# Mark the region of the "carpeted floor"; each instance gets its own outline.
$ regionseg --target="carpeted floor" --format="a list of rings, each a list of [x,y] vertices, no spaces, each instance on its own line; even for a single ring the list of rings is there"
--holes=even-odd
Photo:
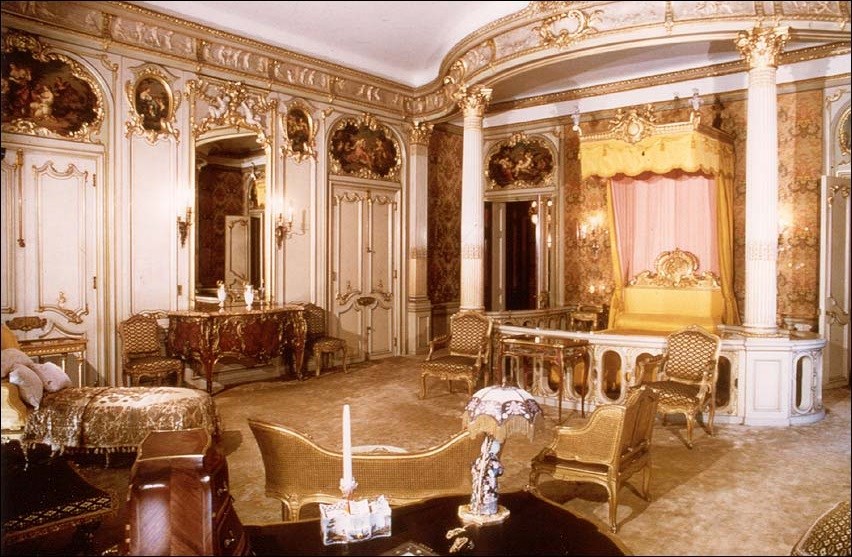
[[[839,501],[850,497],[850,389],[846,387],[824,391],[827,418],[815,424],[785,428],[718,425],[715,438],[697,428],[692,451],[682,442],[683,426],[656,424],[653,445],[652,503],[645,502],[629,484],[618,495],[619,543],[635,555],[786,555],[811,523]],[[307,433],[321,445],[337,450],[341,448],[342,404],[351,404],[352,445],[391,445],[411,450],[434,446],[461,428],[461,413],[468,396],[464,392],[449,393],[444,383],[431,383],[427,398],[420,401],[418,363],[423,357],[400,357],[351,367],[348,375],[336,370],[302,382],[261,381],[231,387],[214,396],[225,430],[221,445],[228,459],[231,489],[238,515],[244,524],[261,524],[280,520],[280,502],[264,496],[264,473],[259,451],[246,422],[250,416],[277,422]],[[506,443],[503,456],[505,472],[500,479],[500,491],[523,489],[527,482],[530,459],[551,439],[557,409],[545,406],[545,425],[531,443],[524,437],[512,437]],[[543,484],[543,493],[607,531],[607,498],[604,488],[585,484],[565,484],[551,481]],[[104,470],[101,459],[78,459],[81,473],[99,487],[116,490],[124,499],[132,459],[117,459],[112,468]],[[124,504],[119,516],[103,525],[96,538],[97,551],[118,545],[124,536]],[[29,554],[56,554],[58,543],[12,549]],[[568,410],[568,424],[579,422],[579,413]],[[303,509],[303,517],[316,512],[315,504]]]

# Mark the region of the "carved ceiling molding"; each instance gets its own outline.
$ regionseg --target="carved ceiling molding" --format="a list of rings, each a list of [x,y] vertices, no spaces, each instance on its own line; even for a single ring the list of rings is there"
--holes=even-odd
[[[162,60],[172,60],[185,67],[194,67],[199,75],[227,72],[240,81],[263,84],[266,88],[332,103],[343,103],[375,113],[392,114],[410,120],[429,121],[445,117],[458,108],[452,96],[460,86],[491,85],[502,75],[545,59],[570,58],[590,45],[605,46],[610,42],[622,45],[651,40],[674,44],[703,31],[695,23],[712,24],[716,36],[736,40],[737,33],[767,19],[791,29],[791,36],[847,44],[850,18],[848,2],[670,2],[660,0],[644,2],[532,2],[524,9],[497,20],[469,35],[447,54],[438,75],[431,83],[415,89],[385,79],[221,31],[124,2],[39,2],[3,1],[4,25],[24,24],[30,29],[35,20],[53,29],[69,30],[73,36],[109,51],[146,52]],[[782,54],[781,64],[789,60]]]

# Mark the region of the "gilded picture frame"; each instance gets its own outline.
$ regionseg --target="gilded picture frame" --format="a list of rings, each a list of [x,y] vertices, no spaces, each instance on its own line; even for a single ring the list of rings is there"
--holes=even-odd
[[[179,92],[175,94],[165,73],[157,67],[147,66],[138,72],[134,81],[126,84],[126,94],[130,108],[130,119],[126,123],[127,137],[136,134],[144,136],[150,143],[154,143],[160,138],[172,136],[179,141],[179,131],[175,127],[175,113],[181,99]]]
[[[93,136],[99,132],[104,119],[104,104],[103,95],[93,76],[87,72],[82,64],[65,55],[53,51],[34,37],[23,33],[11,31],[3,37],[2,76],[3,87],[1,117],[3,131],[84,141],[94,141]]]
[[[387,180],[398,180],[401,164],[400,148],[389,129],[378,123],[372,115],[365,114],[360,119],[344,118],[336,124],[330,138],[329,156],[333,173],[357,176],[363,178]]]
[[[850,155],[850,141],[852,134],[852,122],[850,122],[850,112],[852,112],[851,108],[847,107],[843,112],[838,121],[837,132],[837,144],[842,155]]]
[[[486,178],[491,189],[525,188],[551,186],[555,165],[554,152],[543,138],[535,137],[527,137],[524,133],[513,134],[508,140],[499,142],[492,147],[487,155],[485,168]]]
[[[310,109],[304,102],[294,101],[282,117],[282,126],[284,133],[284,144],[282,151],[285,156],[289,156],[300,162],[309,158],[316,158],[316,146],[315,135],[316,131]]]

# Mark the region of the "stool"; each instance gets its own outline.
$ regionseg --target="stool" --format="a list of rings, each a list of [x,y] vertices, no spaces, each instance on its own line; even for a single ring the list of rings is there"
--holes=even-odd
[[[3,454],[2,543],[3,547],[57,531],[68,526],[76,528],[72,542],[73,546],[88,554],[92,553],[94,533],[104,518],[115,515],[117,511],[117,500],[113,495],[92,485],[79,475],[65,457],[34,457],[32,452],[26,460],[18,443],[5,443],[2,448]]]

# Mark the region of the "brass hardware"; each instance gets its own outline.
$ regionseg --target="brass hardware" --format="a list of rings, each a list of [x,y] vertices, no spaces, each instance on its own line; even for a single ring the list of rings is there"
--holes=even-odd
[[[191,207],[187,206],[186,208],[185,219],[180,216],[177,217],[177,223],[181,247],[185,246],[189,228],[191,225],[192,211]]]

